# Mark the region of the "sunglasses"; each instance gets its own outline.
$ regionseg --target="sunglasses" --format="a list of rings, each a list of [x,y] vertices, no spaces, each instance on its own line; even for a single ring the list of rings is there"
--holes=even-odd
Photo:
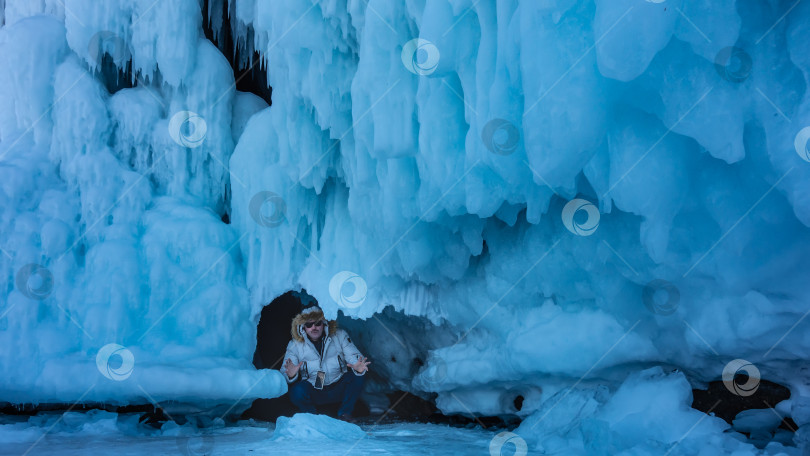
[[[319,326],[323,326],[323,321],[314,322],[310,321],[311,322],[306,322],[304,325],[307,329],[312,327],[314,325]]]

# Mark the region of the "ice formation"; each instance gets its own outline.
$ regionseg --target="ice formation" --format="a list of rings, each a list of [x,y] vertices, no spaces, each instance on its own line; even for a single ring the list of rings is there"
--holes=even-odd
[[[378,452],[381,446],[393,454],[410,454],[428,455],[441,453],[450,449],[457,454],[480,454],[490,443],[492,433],[479,429],[470,429],[421,423],[386,424],[377,426],[367,435],[356,426],[327,417],[304,414],[295,415],[292,419],[279,419],[277,424],[241,420],[234,426],[225,426],[221,420],[205,428],[198,428],[188,423],[181,426],[169,421],[159,430],[149,429],[139,426],[137,414],[119,414],[96,410],[85,413],[43,414],[26,420],[8,423],[0,422],[0,440],[4,454],[24,454],[40,436],[42,427],[52,429],[48,437],[36,445],[34,454],[73,456],[108,453],[117,450],[133,454],[231,455],[236,456],[252,453],[292,456],[307,452],[317,453],[364,454]]]
[[[764,378],[790,387],[792,399],[780,407],[800,425],[810,422],[806,368],[810,218],[810,53],[810,3],[785,1],[567,0],[561,2],[504,0],[228,0],[230,23],[203,15],[203,1],[0,0],[0,266],[4,283],[0,315],[0,402],[138,402],[180,399],[209,406],[284,394],[286,384],[277,372],[257,371],[250,365],[261,307],[289,290],[307,289],[331,318],[341,314],[363,320],[376,330],[361,334],[370,356],[390,354],[403,361],[429,351],[424,367],[381,365],[392,385],[419,393],[438,393],[436,403],[445,413],[518,414],[527,418],[518,431],[533,449],[571,448],[609,441],[616,451],[663,449],[699,421],[682,448],[754,448],[723,435],[724,425],[688,407],[692,388],[719,379],[732,360],[748,360]],[[273,89],[272,104],[238,90],[228,59],[202,33],[209,20],[217,35],[229,26],[244,66],[262,65]],[[371,323],[387,306],[400,313],[392,333]],[[670,409],[673,427],[641,420]],[[634,409],[621,401],[621,395],[651,399]],[[207,11],[222,11],[224,0],[209,0]],[[431,323],[414,327],[407,319],[418,315]],[[526,400],[519,413],[512,404],[518,394]],[[121,75],[128,88],[108,89]],[[551,424],[544,413],[562,414]],[[650,440],[638,443],[637,428]],[[808,441],[808,426],[796,435]]]

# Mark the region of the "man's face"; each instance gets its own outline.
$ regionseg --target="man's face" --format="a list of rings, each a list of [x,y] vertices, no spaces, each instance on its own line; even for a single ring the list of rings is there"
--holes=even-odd
[[[314,325],[307,329],[306,323],[304,327],[306,333],[313,341],[319,339],[323,333],[324,327],[322,321],[317,321]]]

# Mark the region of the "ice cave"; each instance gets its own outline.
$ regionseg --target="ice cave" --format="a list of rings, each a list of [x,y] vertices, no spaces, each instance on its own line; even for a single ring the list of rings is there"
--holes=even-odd
[[[793,0],[0,0],[0,455],[175,454],[192,455],[303,454],[626,455],[810,455],[810,34],[810,1]]]

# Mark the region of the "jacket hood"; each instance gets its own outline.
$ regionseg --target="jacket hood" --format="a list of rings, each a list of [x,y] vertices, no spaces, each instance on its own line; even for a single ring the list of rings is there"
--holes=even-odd
[[[308,321],[312,321],[325,320],[324,314],[320,309],[306,313],[300,313],[293,318],[291,328],[291,335],[293,339],[298,342],[304,342],[306,335],[303,324]],[[329,337],[330,334],[334,334],[338,327],[336,320],[330,320],[324,329],[324,338]]]

